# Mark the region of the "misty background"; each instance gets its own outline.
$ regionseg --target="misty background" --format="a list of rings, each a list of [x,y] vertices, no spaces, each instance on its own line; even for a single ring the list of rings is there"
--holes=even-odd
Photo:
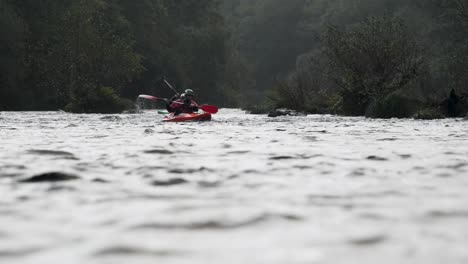
[[[426,110],[449,116],[465,114],[463,109],[440,108],[440,104],[454,91],[452,99],[457,100],[467,92],[468,68],[468,3],[464,0],[234,0],[137,0],[0,0],[0,110],[52,110],[63,109],[74,112],[119,112],[131,107],[138,94],[145,93],[161,96],[171,96],[173,92],[162,83],[163,77],[181,90],[189,88],[196,90],[198,100],[224,107],[240,107],[259,110],[283,107],[315,113],[332,113],[378,117],[407,117]]]

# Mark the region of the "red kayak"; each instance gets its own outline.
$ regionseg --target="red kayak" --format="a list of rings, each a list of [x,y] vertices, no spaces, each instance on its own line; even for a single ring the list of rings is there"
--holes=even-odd
[[[209,113],[182,113],[178,115],[175,116],[174,113],[170,113],[168,116],[164,117],[163,121],[166,122],[179,122],[198,121],[210,121],[211,119],[211,114]]]

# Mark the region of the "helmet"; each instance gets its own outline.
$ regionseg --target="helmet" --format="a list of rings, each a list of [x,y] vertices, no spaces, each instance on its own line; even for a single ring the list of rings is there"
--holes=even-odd
[[[185,91],[185,95],[188,96],[194,96],[194,91],[191,89],[186,89]]]

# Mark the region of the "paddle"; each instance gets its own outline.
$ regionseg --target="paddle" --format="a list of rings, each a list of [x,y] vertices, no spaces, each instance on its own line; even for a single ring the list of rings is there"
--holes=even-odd
[[[150,100],[154,100],[167,101],[167,99],[163,98],[161,98],[149,95],[140,95],[137,97],[146,99]]]
[[[164,79],[162,80],[167,84],[169,88],[173,90],[178,96],[179,94],[175,89],[169,82]]]
[[[205,105],[200,105],[199,108],[203,110],[203,111],[211,114],[215,114],[218,112],[218,108],[217,106],[209,105],[203,104]],[[168,100],[164,98],[157,97],[149,95],[139,95],[139,98],[142,98],[150,100],[156,100],[163,101],[167,102]],[[175,102],[173,103],[184,104],[181,102]]]

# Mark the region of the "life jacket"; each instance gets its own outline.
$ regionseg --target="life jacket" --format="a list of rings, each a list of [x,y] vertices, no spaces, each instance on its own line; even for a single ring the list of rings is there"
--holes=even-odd
[[[190,104],[185,104],[185,100],[183,99],[178,99],[170,104],[169,109],[170,107],[169,112],[189,113],[193,113],[195,108],[196,109],[198,108],[198,104],[195,101],[191,100]]]

